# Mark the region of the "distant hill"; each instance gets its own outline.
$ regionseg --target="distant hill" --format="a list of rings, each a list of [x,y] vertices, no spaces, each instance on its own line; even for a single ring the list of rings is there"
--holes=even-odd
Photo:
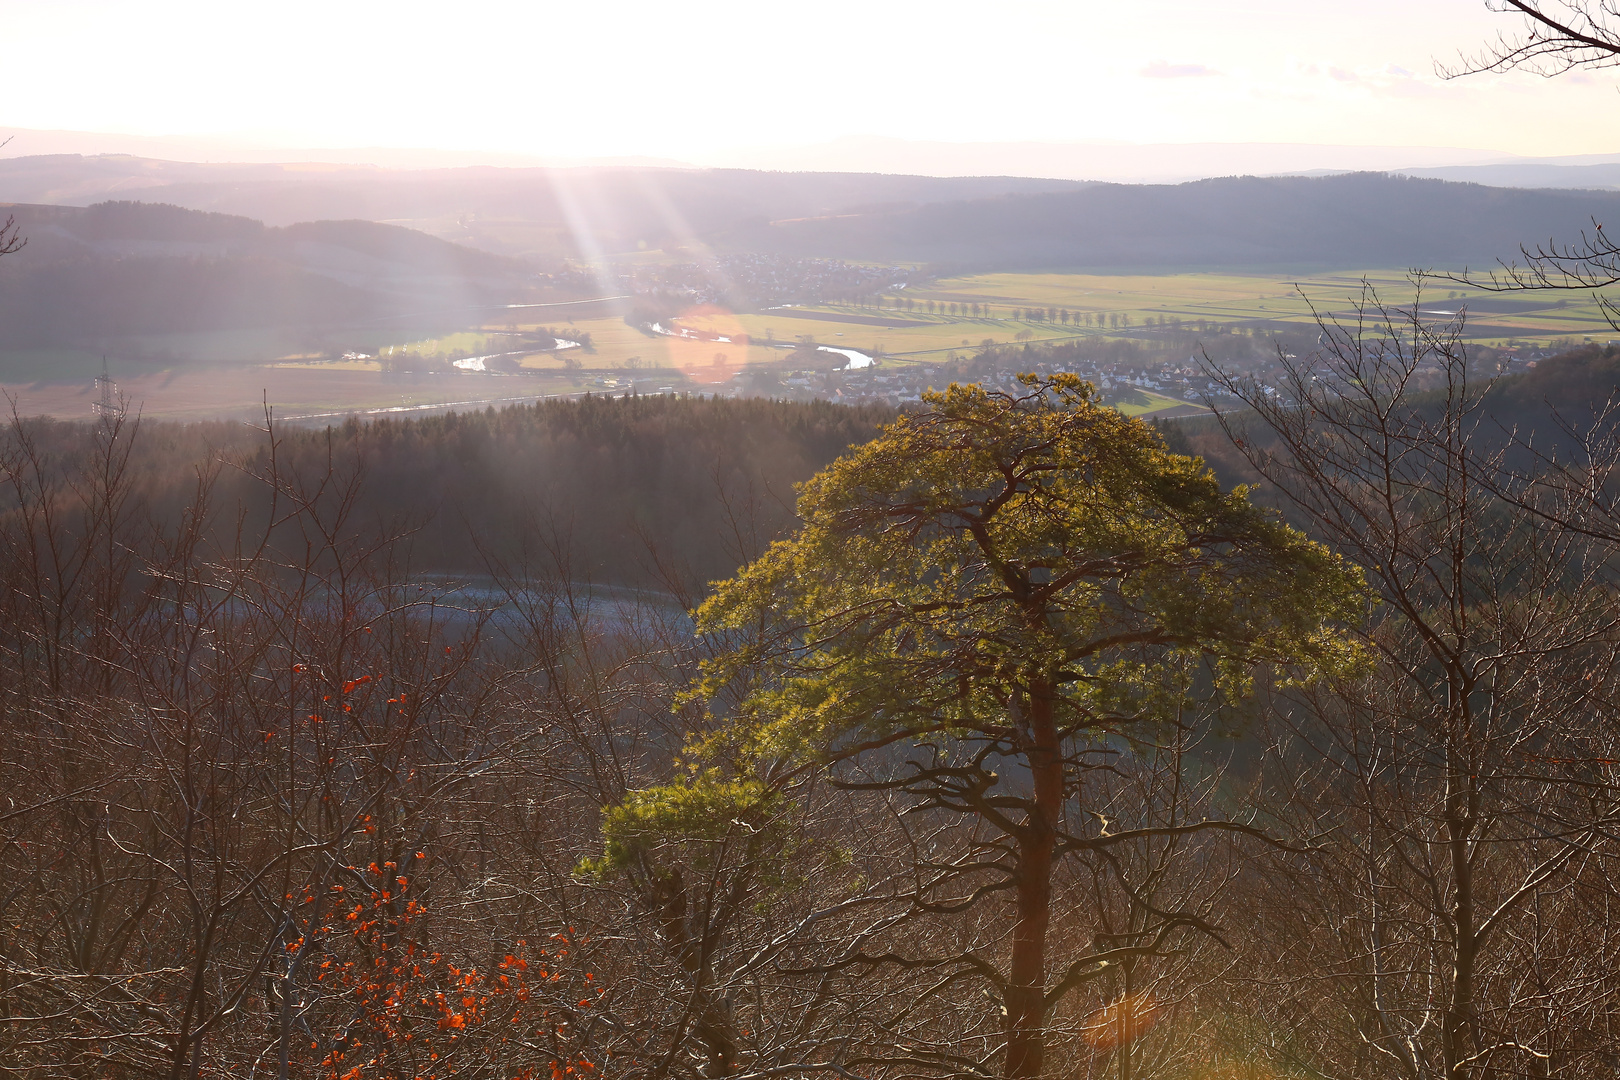
[[[248,360],[326,350],[330,343],[397,337],[399,330],[451,329],[483,322],[502,305],[602,295],[594,277],[576,272],[552,288],[542,258],[495,254],[489,247],[594,257],[654,248],[700,262],[703,250],[929,265],[938,270],[1273,271],[1486,267],[1517,254],[1521,244],[1576,240],[1592,221],[1620,219],[1620,192],[1511,189],[1369,173],[1314,177],[1234,177],[1171,185],[1078,184],[997,178],[945,178],[632,168],[564,170],[456,169],[417,173],[276,166],[179,166],[127,159],[22,159],[0,162],[0,177],[124,184],[147,201],[104,201],[85,207],[29,203],[0,208],[15,215],[29,246],[0,262],[0,373],[12,379],[63,373],[61,356],[23,356],[32,351],[75,352],[80,369],[106,351],[159,364],[188,360]],[[343,214],[276,225],[248,216],[153,201],[189,191],[196,202],[343,210]],[[368,216],[438,221],[437,231],[471,238],[461,244]],[[236,334],[226,345],[196,335]],[[456,205],[482,208],[445,218]]]
[[[1609,161],[1583,164],[1527,163],[1512,162],[1493,164],[1428,167],[1396,170],[1402,175],[1506,187],[1553,189],[1589,189],[1612,190],[1620,189],[1620,162]]]
[[[136,158],[56,155],[0,160],[0,199],[59,204],[128,197],[261,220],[271,226],[346,219],[402,224],[467,247],[525,258],[546,268],[562,261],[650,249],[675,253],[702,245],[722,250],[978,268],[1335,268],[1480,265],[1515,255],[1521,243],[1576,238],[1582,228],[1620,208],[1620,192],[1503,188],[1378,173],[1353,173],[1316,177],[1230,177],[1177,184],[1109,184],[997,176],[959,177],[647,167],[392,169],[351,166],[175,163]]]
[[[535,292],[535,274],[525,264],[395,226],[364,221],[316,221],[277,229],[248,218],[138,202],[107,202],[85,208],[30,205],[0,206],[0,215],[13,214],[28,246],[0,261],[0,319],[7,349],[95,343],[112,337],[281,327],[296,332],[405,319],[456,320],[477,309],[526,298]]]
[[[1302,266],[1335,268],[1480,265],[1516,255],[1521,243],[1575,239],[1593,220],[1620,217],[1620,193],[1504,189],[1368,172],[1324,177],[1234,177],[1171,185],[1098,184],[1064,193],[1015,194],[943,204],[795,221],[777,221],[727,237],[738,249],[885,261],[914,260],[979,268],[1224,268]]]
[[[322,165],[201,164],[115,156],[47,155],[0,160],[0,200],[81,205],[109,198],[134,198],[251,217],[276,226],[317,219],[361,219],[405,224],[460,243],[544,260],[713,240],[773,220],[924,206],[1004,194],[1074,191],[1085,185],[1072,181],[990,176],[942,177],[848,173],[618,167],[545,169],[478,167],[418,170]]]

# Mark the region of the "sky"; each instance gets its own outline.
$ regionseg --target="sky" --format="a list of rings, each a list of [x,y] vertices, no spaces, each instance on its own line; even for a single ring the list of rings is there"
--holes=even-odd
[[[223,138],[273,147],[417,147],[563,158],[637,156],[709,163],[764,148],[873,137],[940,142],[1314,143],[1471,148],[1525,156],[1620,153],[1620,75],[1601,71],[1546,79],[1526,72],[1442,80],[1434,69],[1517,25],[1477,0],[1114,0],[980,0],[689,1],[405,0],[236,0],[0,0],[7,56],[0,66],[0,127]]]

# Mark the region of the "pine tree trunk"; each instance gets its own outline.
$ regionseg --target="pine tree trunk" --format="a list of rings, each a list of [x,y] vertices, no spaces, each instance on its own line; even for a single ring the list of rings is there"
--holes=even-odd
[[[1027,716],[1029,744],[1024,748],[1034,787],[1028,820],[1017,841],[1016,915],[1008,986],[1004,994],[1007,1044],[1003,1074],[1007,1080],[1033,1080],[1041,1075],[1044,1061],[1045,984],[1046,980],[1045,947],[1050,917],[1052,868],[1063,795],[1063,766],[1054,719],[1052,689],[1048,686],[1033,685]]]

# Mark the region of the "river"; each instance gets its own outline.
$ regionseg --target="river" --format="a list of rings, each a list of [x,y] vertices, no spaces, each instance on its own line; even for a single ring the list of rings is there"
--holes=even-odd
[[[823,345],[818,345],[816,349],[845,357],[847,362],[841,370],[856,370],[870,367],[875,361],[871,355],[856,350]],[[717,336],[711,339],[700,338],[689,330],[683,329],[669,330],[657,322],[650,324],[650,329],[657,334],[691,340],[712,340],[719,343],[732,343],[729,337]],[[765,346],[788,345],[784,342],[763,341],[758,343]]]

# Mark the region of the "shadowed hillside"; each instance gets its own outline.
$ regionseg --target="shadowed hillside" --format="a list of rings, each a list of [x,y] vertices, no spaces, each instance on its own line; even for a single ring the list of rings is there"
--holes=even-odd
[[[80,205],[108,198],[135,198],[252,217],[276,226],[315,219],[353,218],[398,222],[491,251],[551,259],[715,239],[774,220],[912,207],[1010,193],[1069,191],[1083,187],[1078,182],[994,176],[950,178],[850,173],[634,168],[519,169],[486,167],[424,170],[394,170],[366,167],[179,163],[115,156],[53,155],[0,160],[0,200]]]
[[[948,178],[862,174],[644,168],[391,170],[363,167],[198,164],[61,155],[0,160],[0,199],[60,204],[133,197],[286,225],[319,219],[356,219],[401,223],[469,247],[524,257],[554,269],[563,261],[650,249],[678,252],[700,244],[727,251],[1010,269],[1059,268],[1460,266],[1514,255],[1524,241],[1569,240],[1620,205],[1620,192],[1511,189],[1373,173],[1315,177],[1231,177],[1171,185],[1124,185],[986,176]]]
[[[1328,177],[1224,178],[1177,185],[1095,185],[1065,193],[1022,194],[805,221],[778,221],[734,238],[741,247],[784,253],[885,261],[912,260],[1004,269],[1056,268],[1324,266],[1462,266],[1513,256],[1525,240],[1576,240],[1582,229],[1620,209],[1620,193],[1507,189],[1362,173]]]
[[[360,221],[318,221],[274,229],[250,219],[153,204],[114,201],[85,208],[27,205],[7,207],[28,243],[24,251],[0,264],[0,317],[7,329],[7,348],[92,342],[122,336],[283,327],[299,331],[400,319],[439,320],[530,295],[537,281],[524,265],[396,226]]]

